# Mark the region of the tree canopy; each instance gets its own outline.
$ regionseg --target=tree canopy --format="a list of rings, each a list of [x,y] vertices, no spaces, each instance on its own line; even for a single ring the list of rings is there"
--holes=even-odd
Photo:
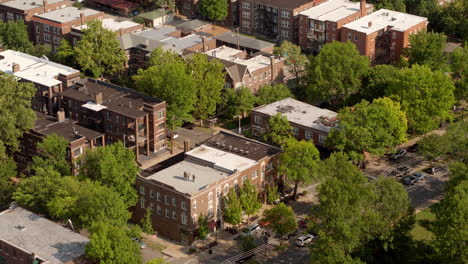
[[[0,165],[1,163],[0,170],[0,210],[7,208],[10,204],[12,200],[12,196],[15,188],[11,179],[11,178],[16,176],[17,172],[16,171],[16,164],[14,160],[6,154],[5,147],[0,144]]]
[[[384,97],[388,88],[395,80],[399,78],[400,72],[398,68],[390,65],[377,65],[370,68],[368,74],[364,77],[362,89],[357,96],[361,101],[363,99],[369,101],[382,97]]]
[[[287,118],[280,113],[277,114],[273,116],[271,116],[268,120],[268,132],[264,135],[265,139],[276,144],[281,146],[290,138],[292,138],[292,127],[290,123]]]
[[[243,117],[254,108],[255,103],[256,99],[249,88],[243,87],[237,88],[239,89],[227,88],[225,90],[225,105],[227,105],[228,110],[232,116],[241,116]]]
[[[307,62],[307,57],[301,53],[301,48],[298,46],[288,41],[283,41],[280,46],[278,50],[281,56],[285,58],[285,62],[288,69],[294,76],[298,85],[301,86],[304,75],[306,68]]]
[[[212,21],[221,21],[225,19],[227,17],[228,13],[228,2],[223,0],[200,0],[198,4],[198,7],[201,15],[206,18]]]
[[[381,8],[393,10],[401,12],[405,12],[406,10],[406,5],[404,0],[371,0],[368,2],[374,4],[374,10],[383,9]]]
[[[290,90],[286,85],[282,84],[278,84],[274,85],[265,85],[260,88],[257,94],[257,104],[261,105],[265,104],[269,104],[290,97],[292,97],[292,94]]]
[[[338,115],[338,127],[331,130],[327,139],[328,144],[342,151],[349,153],[353,152],[361,155],[365,151],[375,155],[381,155],[389,151],[406,140],[407,121],[405,114],[400,108],[399,103],[391,100],[390,98],[385,97],[376,99],[371,103],[364,100],[360,103],[351,107],[343,108]]]
[[[124,52],[120,47],[117,37],[117,33],[111,30],[104,28],[101,21],[97,20],[94,20],[87,23],[87,28],[83,30],[82,37],[75,48],[76,58],[77,63],[78,63],[83,71],[89,71],[96,77],[103,77],[104,74],[113,74],[124,69],[124,64],[127,58]]]
[[[309,58],[308,77],[308,86],[306,90],[308,101],[312,101],[317,98],[324,99],[336,106],[342,104],[348,100],[351,95],[357,93],[361,86],[361,79],[369,71],[369,59],[365,56],[360,55],[356,47],[353,43],[349,42],[343,43],[337,41],[324,45],[318,56]]]
[[[272,208],[268,209],[263,212],[264,221],[271,223],[271,226],[278,235],[283,236],[297,229],[297,224],[294,213],[291,207],[286,206],[284,203],[280,203]]]
[[[258,199],[258,191],[255,185],[254,185],[249,181],[251,180],[247,180],[245,181],[244,181],[241,189],[240,190],[239,200],[240,200],[244,213],[246,214],[248,218],[247,222],[251,221],[250,220],[250,216],[253,215],[258,212],[261,207],[261,204]]]
[[[76,62],[75,52],[73,47],[71,46],[70,42],[63,38],[62,38],[56,52],[52,57],[53,60],[58,63],[70,66],[71,67],[75,66]]]
[[[412,65],[416,64],[421,65],[425,65],[429,67],[433,70],[442,70],[447,67],[447,63],[448,57],[444,54],[444,50],[447,38],[443,34],[430,32],[424,30],[414,34],[410,35],[410,46],[404,50],[403,54],[409,58],[409,63]]]
[[[242,205],[236,190],[234,189],[236,188],[231,188],[226,196],[223,201],[224,201],[224,220],[228,223],[235,226],[241,223],[242,215]]]
[[[451,62],[450,66],[452,74],[452,78],[454,79],[455,83],[455,91],[456,99],[461,100],[468,100],[468,46],[466,45],[462,48],[458,48],[453,51],[450,58]]]
[[[71,175],[71,170],[70,165],[67,159],[67,149],[69,142],[64,138],[55,134],[50,134],[43,139],[42,142],[39,142],[36,147],[38,151],[38,155],[33,157],[32,169],[36,171],[39,167],[44,169],[50,167],[54,170],[58,172],[63,176]]]
[[[431,71],[430,67],[415,65],[411,68],[402,69],[398,79],[393,82],[387,91],[387,95],[392,99],[400,103],[402,110],[406,112],[409,127],[411,131],[418,133],[424,133],[434,129],[439,125],[441,121],[445,120],[451,117],[451,108],[455,102],[454,97],[454,86],[451,78],[440,71]]]
[[[11,49],[22,52],[28,52],[33,47],[32,43],[29,38],[27,27],[22,19],[16,21],[10,20],[7,22],[0,21],[0,39],[5,49]]]
[[[153,230],[152,217],[152,211],[150,207],[148,207],[146,211],[145,215],[141,222],[141,224],[143,232],[148,233],[146,234],[151,234],[155,231]]]

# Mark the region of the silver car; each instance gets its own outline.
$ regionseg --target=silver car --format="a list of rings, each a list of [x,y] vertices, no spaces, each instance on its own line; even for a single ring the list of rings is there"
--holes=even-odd
[[[305,234],[307,235],[302,235],[297,238],[295,244],[298,246],[302,247],[310,243],[311,243],[314,238],[315,237],[311,234]]]

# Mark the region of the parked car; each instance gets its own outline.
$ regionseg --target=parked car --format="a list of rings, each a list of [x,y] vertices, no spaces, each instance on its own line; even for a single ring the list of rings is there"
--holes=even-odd
[[[255,235],[260,229],[260,225],[258,224],[252,224],[248,226],[241,230],[241,232],[240,236],[244,237],[250,235]]]
[[[426,174],[419,172],[418,172],[404,178],[403,179],[403,183],[407,185],[413,185],[418,182],[422,180],[426,177]]]
[[[302,247],[310,243],[311,243],[314,238],[315,237],[311,234],[305,234],[307,235],[302,235],[297,238],[295,242],[296,245]]]
[[[406,156],[407,152],[405,149],[401,149],[399,150],[395,153],[391,155],[391,159],[393,160],[397,160]]]
[[[280,239],[285,240],[289,240],[289,239],[297,234],[298,230],[296,229],[281,237],[280,238]]]
[[[132,238],[132,240],[139,244],[140,248],[143,249],[147,247],[147,244],[145,243],[141,240],[137,238]]]
[[[411,170],[410,168],[406,166],[404,166],[397,168],[397,170],[398,174],[395,176],[400,177],[405,176],[409,174]]]
[[[186,123],[185,121],[182,125],[182,127],[187,129],[192,130],[195,128],[195,124],[186,121]]]
[[[417,143],[412,145],[408,148],[409,153],[410,152],[417,152],[418,150],[418,144]]]

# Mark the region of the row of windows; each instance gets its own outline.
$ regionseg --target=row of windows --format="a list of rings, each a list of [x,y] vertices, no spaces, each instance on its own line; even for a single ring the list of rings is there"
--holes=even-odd
[[[45,24],[43,24],[43,30],[46,32],[53,32],[55,34],[59,35],[63,32],[61,32],[61,28],[56,27]],[[40,25],[36,25],[36,33],[40,33],[40,29],[41,29]]]
[[[24,16],[20,14],[16,14],[9,12],[7,12],[7,19],[10,20],[14,20],[15,18],[15,14],[16,16],[16,20],[24,20]],[[0,13],[0,20],[4,21],[4,14],[2,13]]]
[[[173,220],[177,220],[177,212],[168,208],[165,208],[164,210],[164,214],[166,218],[172,218]],[[185,213],[182,213],[181,216],[181,223],[185,225],[187,224],[187,217]],[[140,206],[142,209],[146,209],[146,202],[144,198],[142,197],[140,200]],[[163,211],[161,206],[157,205],[156,208],[156,212],[158,215],[162,215]],[[153,212],[154,210],[154,204],[152,203],[150,203],[149,207]]]

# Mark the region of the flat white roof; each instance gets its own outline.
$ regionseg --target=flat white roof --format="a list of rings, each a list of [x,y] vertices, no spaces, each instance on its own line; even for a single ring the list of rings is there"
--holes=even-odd
[[[110,18],[106,18],[102,20],[101,20],[104,28],[114,31],[117,31],[121,29],[125,29],[130,28],[136,26],[140,25],[139,24],[132,21],[125,20],[123,21],[117,21],[116,19]],[[88,26],[85,24],[74,28],[81,30],[86,29]]]
[[[36,57],[20,52],[11,50],[0,52],[0,56],[5,57],[0,60],[0,71],[23,79],[49,87],[60,84],[62,82],[56,79],[59,74],[69,75],[74,73],[78,73],[79,71],[70,67],[55,63],[46,59]],[[12,69],[13,63],[20,65],[20,72],[13,73]]]
[[[1,3],[0,4],[1,5],[17,9],[26,11],[35,8],[42,6],[43,6],[43,0],[11,0],[13,1],[9,1]],[[64,1],[62,0],[48,0],[48,5]]]
[[[69,22],[75,20],[80,19],[80,13],[84,13],[85,17],[87,16],[94,15],[99,13],[101,12],[96,10],[90,9],[79,9],[75,7],[66,7],[66,8],[55,10],[47,13],[35,15],[37,17],[61,23]]]
[[[214,169],[217,169],[233,173],[235,170],[242,171],[251,167],[258,163],[257,161],[250,159],[228,152],[223,151],[206,145],[202,145],[190,151],[185,153],[186,156],[189,160],[192,156],[195,160],[199,160],[210,163]],[[237,146],[231,146],[234,148]]]
[[[93,102],[87,102],[87,103],[82,105],[82,107],[92,110],[96,112],[100,111],[107,108],[106,106],[99,104],[97,104]]]
[[[262,55],[259,55],[249,59],[245,59],[239,58],[235,55],[237,55],[243,51],[237,49],[225,46],[222,46],[204,53],[207,55],[236,63],[247,66],[248,70],[252,72],[257,70],[271,65],[270,58]]]
[[[208,185],[231,175],[231,174],[211,167],[184,160],[172,166],[158,172],[146,178],[147,179],[155,180],[172,187],[178,191],[183,193],[194,194],[202,190]],[[195,181],[192,176],[187,179],[183,176],[187,171],[191,175],[195,175]]]
[[[261,106],[254,109],[253,111],[265,114],[271,116],[273,116],[279,113],[285,116],[290,122],[294,123],[317,130],[322,131],[327,133],[330,131],[331,127],[322,123],[321,120],[323,118],[327,118],[332,120],[336,118],[337,113],[326,109],[319,108],[309,104],[296,100],[292,98],[287,98],[282,100],[266,105]]]
[[[89,239],[49,220],[20,207],[0,212],[0,239],[1,239],[27,252],[34,253],[39,257],[46,260],[48,264],[63,264],[85,254],[85,245],[88,243]]]
[[[320,21],[331,21],[336,22],[360,11],[360,2],[352,2],[348,0],[329,0],[316,6],[310,8],[304,11],[299,13],[308,17],[308,18]],[[366,4],[366,9],[372,6],[371,4]]]
[[[368,34],[378,31],[388,26],[392,26],[392,30],[399,31],[404,31],[420,23],[426,21],[427,23],[427,18],[408,14],[390,10],[384,9],[380,9],[380,10],[359,19],[343,26],[343,27],[354,30],[360,32]]]

